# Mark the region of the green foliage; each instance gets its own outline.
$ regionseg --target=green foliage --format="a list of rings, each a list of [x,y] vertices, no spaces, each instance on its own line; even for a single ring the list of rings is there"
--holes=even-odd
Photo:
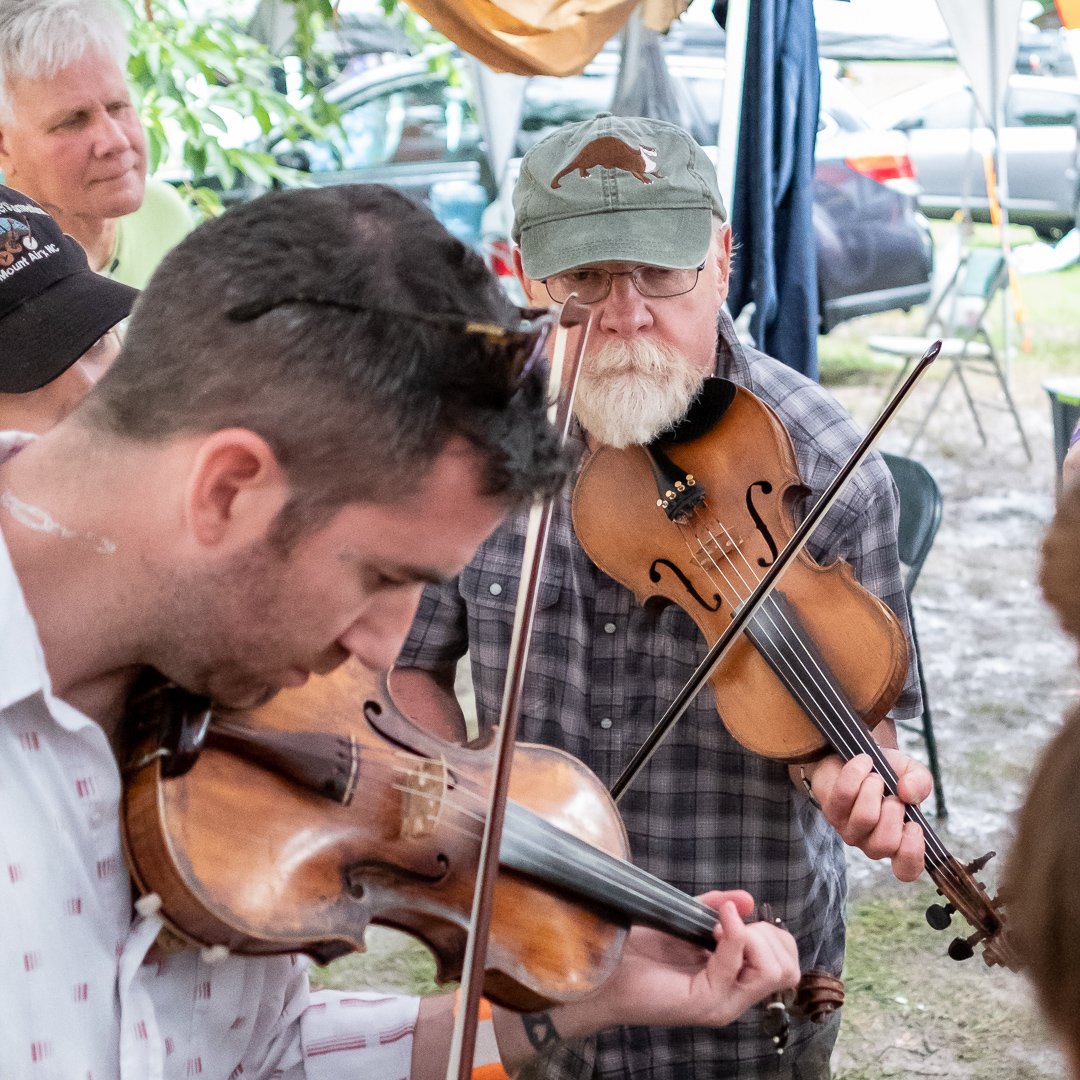
[[[379,0],[381,9],[390,25],[400,30],[420,49],[427,45],[445,43],[445,37],[431,28],[429,24],[404,3],[399,0]]]
[[[462,84],[460,66],[454,63],[454,56],[449,48],[428,48],[432,46],[444,47],[449,45],[448,39],[429,25],[426,21],[400,0],[379,0],[381,9],[390,25],[402,31],[419,52],[428,49],[429,65],[433,71],[438,71],[445,75],[449,86],[458,86]]]
[[[304,106],[298,107],[276,88],[275,75],[281,68],[281,59],[227,20],[200,21],[191,14],[186,0],[121,0],[131,13],[129,76],[146,129],[150,172],[160,169],[214,182],[213,186],[187,184],[188,194],[205,215],[221,211],[220,190],[231,188],[244,176],[263,188],[274,182],[296,184],[301,175],[279,165],[269,153],[251,148],[258,135],[276,132],[290,138],[305,133],[319,138],[336,119],[336,112],[319,93],[310,74],[318,59],[314,45],[317,32],[334,14],[331,0],[290,0],[296,8],[295,50],[300,62]]]

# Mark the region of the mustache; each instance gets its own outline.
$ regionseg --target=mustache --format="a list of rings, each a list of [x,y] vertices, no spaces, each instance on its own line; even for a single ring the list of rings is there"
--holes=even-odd
[[[685,362],[679,351],[663,342],[655,342],[642,339],[632,339],[624,341],[611,341],[603,343],[587,358],[582,377],[591,378],[629,374],[659,377]]]

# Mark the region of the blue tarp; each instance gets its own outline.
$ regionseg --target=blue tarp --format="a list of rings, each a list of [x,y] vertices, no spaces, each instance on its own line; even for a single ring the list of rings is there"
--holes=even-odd
[[[754,0],[750,7],[734,200],[732,215],[735,248],[728,304],[734,317],[751,302],[756,306],[749,326],[758,348],[816,380],[817,374],[818,293],[812,215],[814,152],[819,110],[819,61],[813,9],[810,0]],[[717,0],[712,9],[722,26],[726,15],[726,0]]]

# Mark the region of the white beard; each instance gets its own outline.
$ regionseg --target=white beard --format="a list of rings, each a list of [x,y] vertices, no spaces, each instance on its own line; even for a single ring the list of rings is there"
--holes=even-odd
[[[668,345],[639,338],[628,341],[611,341],[592,352],[584,362],[575,399],[575,411],[584,428],[598,441],[616,448],[647,444],[683,417],[700,390],[705,378],[678,350]]]

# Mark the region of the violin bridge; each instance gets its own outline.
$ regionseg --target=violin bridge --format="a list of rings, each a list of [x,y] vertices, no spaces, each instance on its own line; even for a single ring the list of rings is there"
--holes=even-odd
[[[407,778],[402,784],[405,795],[402,805],[400,839],[418,839],[428,837],[434,833],[447,784],[447,769],[442,762],[429,759],[411,759],[407,771]]]
[[[706,559],[714,561],[719,557],[728,563],[732,562],[732,555],[738,552],[743,545],[743,538],[734,536],[725,528],[718,524],[711,523],[695,530],[695,536],[701,552]]]

